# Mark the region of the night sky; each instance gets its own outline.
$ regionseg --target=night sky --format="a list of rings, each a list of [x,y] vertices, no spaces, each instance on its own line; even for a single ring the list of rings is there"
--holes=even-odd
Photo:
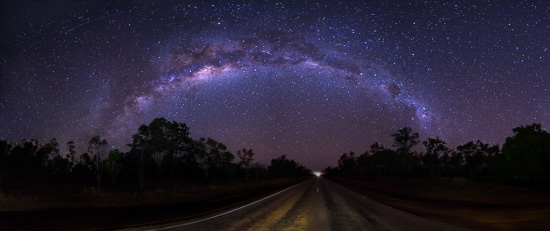
[[[502,144],[515,127],[537,122],[547,129],[550,124],[550,2],[546,1],[378,1],[325,1],[297,1],[292,3],[275,1],[238,1],[205,3],[201,1],[122,1],[116,4],[109,1],[22,1],[3,1],[1,12],[0,138],[11,141],[34,138],[45,141],[56,137],[62,146],[72,139],[84,150],[92,135],[101,135],[114,147],[125,147],[139,126],[159,117],[187,123],[194,138],[211,137],[225,144],[233,151],[242,148],[252,148],[256,153],[256,160],[263,163],[284,154],[309,168],[318,169],[335,164],[340,154],[351,151],[362,153],[375,141],[391,147],[390,134],[407,125],[424,138],[438,135],[452,147],[477,139],[492,144]]]

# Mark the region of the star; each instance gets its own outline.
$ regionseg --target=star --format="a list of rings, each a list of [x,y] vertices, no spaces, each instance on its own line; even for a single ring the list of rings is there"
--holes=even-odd
[[[192,137],[212,137],[227,145],[231,151],[254,148],[259,162],[267,163],[273,157],[285,154],[308,167],[319,169],[334,164],[340,154],[348,151],[365,152],[374,141],[390,147],[392,134],[405,126],[419,132],[422,138],[439,136],[452,147],[479,139],[490,144],[502,144],[512,128],[536,122],[548,127],[550,117],[546,109],[550,107],[550,39],[549,4],[544,2],[462,2],[458,4],[440,4],[428,1],[403,4],[395,1],[383,1],[378,4],[363,2],[302,1],[249,3],[225,1],[215,3],[121,3],[104,5],[90,0],[79,3],[58,4],[41,1],[30,7],[23,2],[6,3],[2,37],[0,92],[0,138],[14,142],[25,138],[58,139],[61,144],[73,139],[76,144],[85,144],[92,136],[99,135],[123,151],[138,127],[160,117],[188,124]]]

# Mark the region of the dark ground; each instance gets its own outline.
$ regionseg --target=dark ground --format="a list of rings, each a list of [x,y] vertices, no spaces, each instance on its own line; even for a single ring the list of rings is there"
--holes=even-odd
[[[33,211],[8,211],[0,212],[0,230],[110,230],[118,228],[138,226],[149,224],[162,223],[179,220],[193,218],[251,202],[296,183],[309,178],[299,178],[286,180],[274,185],[262,185],[262,187],[250,189],[251,188],[243,189],[237,196],[231,195],[220,198],[211,198],[202,201],[182,203],[167,203],[156,205],[121,207],[81,208],[56,208],[44,209]]]
[[[198,218],[153,226],[139,227],[127,231],[134,231],[166,229],[176,231],[210,231],[214,230],[233,231],[286,230],[337,231],[353,231],[358,230],[381,231],[408,231],[412,230],[433,231],[466,231],[470,230],[462,227],[428,219],[412,214],[397,210],[367,198],[329,180],[315,177],[270,197],[244,207],[224,212],[222,216],[213,214]]]
[[[331,177],[330,179],[352,190],[384,204],[430,219],[458,225],[476,230],[550,230],[550,193],[519,186],[487,181],[476,181],[461,179],[393,179],[351,178]]]
[[[342,178],[330,177],[329,179],[381,203],[427,218],[477,230],[550,230],[550,193],[519,186],[487,181],[475,181],[460,179],[396,179]],[[279,182],[272,185],[245,189],[236,195],[234,190],[231,195],[220,197],[219,193],[216,198],[191,202],[164,203],[153,205],[88,208],[84,207],[68,207],[18,211],[0,211],[0,230],[108,230],[116,228],[141,226],[147,224],[162,223],[198,217],[247,203],[258,199],[305,179],[301,178]]]

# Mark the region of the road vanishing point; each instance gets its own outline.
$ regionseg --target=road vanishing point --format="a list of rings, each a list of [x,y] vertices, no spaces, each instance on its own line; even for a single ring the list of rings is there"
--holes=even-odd
[[[252,230],[256,231],[269,230],[313,230],[317,231],[324,230],[468,230],[468,229],[445,223],[428,219],[387,206],[365,197],[322,177],[315,177],[308,180],[246,205],[202,217],[170,223],[127,229],[125,230],[191,230],[196,231],[219,230]]]

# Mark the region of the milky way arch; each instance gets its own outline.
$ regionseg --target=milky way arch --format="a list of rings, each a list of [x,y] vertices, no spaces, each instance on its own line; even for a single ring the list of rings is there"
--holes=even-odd
[[[162,60],[154,63],[158,68],[158,78],[147,83],[145,93],[133,94],[127,97],[123,113],[112,120],[118,124],[126,124],[129,129],[134,124],[128,124],[137,113],[146,112],[166,98],[172,95],[192,90],[234,71],[246,71],[253,70],[259,67],[274,69],[293,67],[301,68],[305,70],[330,72],[335,78],[345,79],[350,85],[354,85],[380,96],[383,100],[385,105],[391,108],[404,108],[414,111],[416,118],[411,118],[421,127],[426,128],[433,125],[436,121],[436,114],[423,102],[416,97],[412,88],[405,82],[372,61],[360,60],[342,52],[326,50],[319,47],[299,36],[294,36],[279,32],[274,32],[255,36],[246,39],[202,42],[187,42],[170,49]],[[109,126],[113,128],[107,132],[110,136],[118,136],[117,132],[120,126]]]

